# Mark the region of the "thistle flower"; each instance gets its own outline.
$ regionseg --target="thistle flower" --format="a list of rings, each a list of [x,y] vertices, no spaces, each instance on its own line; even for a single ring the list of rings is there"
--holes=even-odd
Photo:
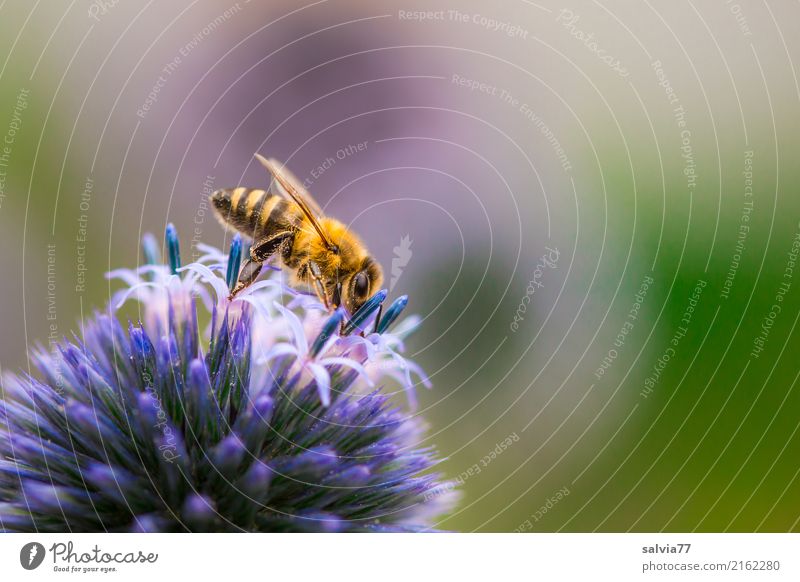
[[[5,375],[0,386],[0,530],[8,531],[402,531],[430,529],[436,517],[451,508],[455,497],[430,494],[442,489],[433,449],[419,446],[425,431],[417,417],[407,415],[380,386],[386,378],[396,378],[413,400],[415,375],[423,384],[428,382],[420,368],[402,356],[403,340],[416,324],[412,318],[400,323],[393,334],[387,330],[406,305],[406,297],[395,302],[377,324],[375,312],[385,295],[367,304],[348,323],[342,310],[329,315],[315,299],[284,286],[279,273],[256,283],[231,302],[227,296],[242,254],[242,241],[234,240],[229,258],[209,246],[197,262],[181,267],[176,229],[167,227],[168,265],[160,264],[158,245],[150,235],[143,240],[145,264],[138,269],[109,272],[109,278],[123,280],[128,286],[113,296],[107,311],[84,322],[82,335],[61,343],[53,353],[37,347],[32,358],[40,377]],[[116,310],[131,300],[139,301],[140,322],[123,325]]]

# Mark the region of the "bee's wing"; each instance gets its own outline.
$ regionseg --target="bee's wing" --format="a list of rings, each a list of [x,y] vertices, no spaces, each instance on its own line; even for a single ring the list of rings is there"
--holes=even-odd
[[[324,212],[317,201],[313,197],[300,180],[283,164],[274,158],[269,158],[268,162],[271,162],[272,166],[278,169],[283,176],[293,187],[294,193],[302,199],[310,210],[318,217],[324,216]],[[294,196],[282,185],[276,180],[281,195],[287,199],[294,200]]]
[[[279,194],[297,204],[309,220],[326,246],[330,248],[334,246],[325,234],[317,219],[324,214],[318,204],[294,175],[279,162],[271,158],[267,159],[256,152],[255,156],[259,161],[269,172],[274,179]]]

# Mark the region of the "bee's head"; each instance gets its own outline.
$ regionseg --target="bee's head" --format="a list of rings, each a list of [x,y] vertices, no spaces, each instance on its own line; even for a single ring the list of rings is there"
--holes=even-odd
[[[367,257],[362,262],[359,269],[350,276],[342,281],[341,299],[348,311],[352,314],[356,312],[371,296],[379,290],[383,280],[382,270],[379,264],[372,257]],[[333,302],[338,304],[336,296]]]

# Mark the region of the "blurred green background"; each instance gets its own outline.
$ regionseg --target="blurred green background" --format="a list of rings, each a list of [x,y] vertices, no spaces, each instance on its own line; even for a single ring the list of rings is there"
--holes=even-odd
[[[26,346],[72,333],[81,317],[104,305],[113,290],[103,273],[140,262],[138,241],[144,231],[161,232],[169,220],[183,233],[185,262],[196,252],[192,239],[223,246],[226,237],[207,211],[203,188],[264,184],[264,174],[251,158],[255,150],[286,160],[331,214],[353,225],[384,265],[393,296],[406,293],[425,323],[407,347],[433,378],[434,389],[421,393],[419,411],[432,428],[427,439],[446,457],[441,470],[462,484],[463,502],[438,526],[461,531],[782,531],[800,530],[800,401],[798,349],[800,214],[800,87],[795,62],[800,54],[800,6],[788,3],[707,3],[550,2],[456,3],[322,1],[308,4],[207,1],[146,3],[77,0],[69,3],[0,3],[0,193],[2,369],[27,370]]]

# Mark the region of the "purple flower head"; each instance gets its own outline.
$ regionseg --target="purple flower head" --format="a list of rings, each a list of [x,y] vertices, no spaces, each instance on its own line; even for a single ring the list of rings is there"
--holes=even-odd
[[[393,403],[383,384],[398,381],[414,404],[415,377],[426,386],[429,380],[418,366],[402,356],[404,338],[417,323],[410,317],[387,331],[408,302],[403,296],[388,308],[382,320],[377,312],[384,294],[350,317],[342,309],[330,315],[315,298],[284,286],[280,271],[253,285],[231,301],[227,298],[243,253],[242,241],[234,240],[229,257],[201,244],[203,255],[196,263],[181,266],[177,234],[172,224],[166,231],[167,265],[163,264],[153,236],[143,239],[144,266],[108,273],[127,285],[113,297],[107,311],[84,321],[82,336],[61,343],[53,353],[40,348],[33,352],[39,377],[6,375],[0,385],[0,531],[399,531],[431,529],[440,515],[452,508],[456,495],[431,494],[443,489],[432,448],[419,446],[425,434],[421,423]],[[131,300],[139,301],[140,322],[122,324],[116,310]]]

